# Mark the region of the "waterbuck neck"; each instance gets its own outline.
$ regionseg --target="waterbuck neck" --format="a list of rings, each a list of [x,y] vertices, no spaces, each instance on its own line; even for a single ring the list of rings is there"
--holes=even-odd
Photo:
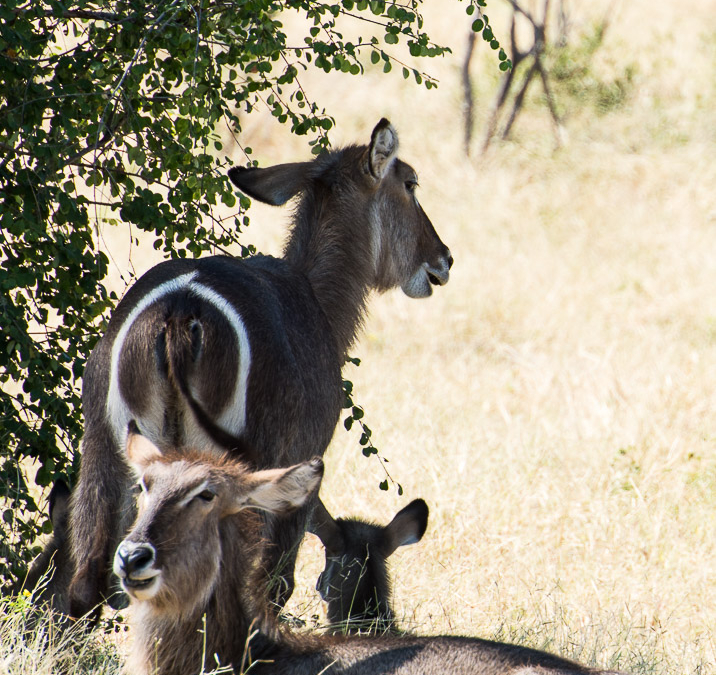
[[[317,300],[330,324],[339,354],[345,357],[363,323],[368,296],[376,286],[378,253],[375,249],[377,243],[371,216],[372,203],[362,192],[364,188],[358,185],[355,175],[346,180],[336,179],[329,185],[315,178],[311,189],[304,191],[294,213],[292,230],[284,250],[284,258],[291,266],[309,279]],[[340,161],[347,153],[354,154],[359,148],[346,148],[334,160],[338,164],[344,164]],[[352,170],[359,163],[352,160]]]
[[[277,626],[273,618],[268,616],[262,604],[255,599],[264,595],[264,577],[258,567],[255,548],[244,535],[248,529],[258,541],[258,522],[253,513],[245,513],[225,519],[220,525],[221,551],[221,564],[208,597],[195,605],[171,609],[140,603],[133,618],[137,631],[137,646],[131,655],[125,670],[127,674],[142,673],[148,675],[147,664],[153,664],[157,670],[151,670],[152,675],[172,675],[177,672],[202,672],[216,668],[215,654],[221,655],[221,665],[242,664],[250,636],[252,658],[270,649],[279,639]],[[206,660],[202,665],[202,654]],[[247,576],[253,581],[247,583]]]

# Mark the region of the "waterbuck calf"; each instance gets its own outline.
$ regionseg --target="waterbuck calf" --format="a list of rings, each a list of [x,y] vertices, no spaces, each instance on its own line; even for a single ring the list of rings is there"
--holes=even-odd
[[[607,675],[557,656],[530,648],[478,639],[452,636],[429,637],[297,635],[279,626],[266,601],[264,577],[256,567],[261,557],[260,522],[252,512],[255,508],[278,514],[297,508],[309,498],[319,485],[324,465],[319,458],[290,467],[251,473],[238,462],[204,453],[161,451],[147,440],[133,434],[128,440],[127,454],[139,472],[141,491],[136,522],[115,553],[114,569],[134,603],[135,640],[125,672],[135,675],[193,675],[223,665],[239,673],[282,675],[379,675],[443,675],[447,672],[459,675]]]
[[[326,565],[317,582],[316,588],[327,605],[327,613],[331,632],[380,634],[398,631],[391,603],[391,587],[387,564],[388,557],[399,547],[419,542],[426,530],[429,512],[427,505],[422,499],[416,499],[398,512],[388,525],[382,526],[358,518],[334,519],[320,501],[314,510],[309,530],[320,538],[325,548]]]
[[[73,616],[81,615],[96,607],[106,594],[112,551],[132,520],[131,473],[123,454],[130,420],[160,448],[202,447],[213,453],[229,450],[260,469],[287,466],[324,452],[334,431],[344,399],[341,368],[364,317],[369,292],[401,287],[409,297],[426,297],[448,281],[452,258],[416,198],[416,171],[397,158],[398,136],[385,118],[374,129],[369,144],[326,153],[311,161],[264,168],[230,169],[229,176],[242,192],[265,203],[280,205],[298,196],[292,227],[282,259],[259,255],[243,260],[220,256],[196,260],[173,260],[158,265],[141,277],[120,302],[88,361],[83,380],[83,409],[86,425],[79,483],[74,493],[71,523],[72,549],[77,568],[70,591]],[[272,545],[267,552],[266,569],[276,569],[281,560],[283,585],[276,598],[280,604],[292,593],[295,554],[315,499],[277,524],[269,515],[264,530]]]

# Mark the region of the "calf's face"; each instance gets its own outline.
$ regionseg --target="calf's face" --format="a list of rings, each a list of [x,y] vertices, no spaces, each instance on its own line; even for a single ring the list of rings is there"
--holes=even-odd
[[[137,518],[130,532],[117,548],[113,568],[124,589],[135,602],[147,603],[157,611],[170,614],[186,614],[201,608],[213,590],[221,568],[222,550],[221,525],[224,519],[235,516],[244,509],[253,508],[278,513],[288,512],[302,505],[320,482],[324,466],[319,458],[285,469],[250,472],[240,464],[199,453],[163,454],[145,438],[132,433],[128,440],[127,452],[140,477],[138,484]]]

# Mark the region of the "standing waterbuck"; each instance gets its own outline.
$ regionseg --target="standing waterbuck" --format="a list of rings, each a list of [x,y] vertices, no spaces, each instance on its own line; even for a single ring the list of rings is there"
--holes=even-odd
[[[539,650],[474,638],[451,636],[432,637],[297,635],[280,626],[266,602],[264,576],[258,573],[256,562],[261,556],[261,534],[254,508],[278,514],[298,508],[316,492],[324,467],[319,458],[290,467],[250,473],[239,461],[198,452],[162,452],[141,436],[129,435],[127,451],[139,474],[141,491],[136,522],[115,553],[114,569],[134,603],[135,639],[125,671],[134,675],[193,675],[222,665],[238,673],[285,675],[376,675],[389,673],[395,675],[529,675],[582,675],[604,673]]]
[[[83,382],[83,407],[86,425],[79,482],[73,498],[71,534],[76,571],[70,590],[72,615],[81,615],[96,607],[107,594],[112,551],[132,519],[131,474],[124,453],[128,423],[135,420],[139,430],[161,448],[196,446],[215,452],[230,450],[259,469],[286,466],[325,452],[334,431],[344,399],[341,368],[363,320],[369,292],[401,287],[409,297],[426,297],[448,281],[452,257],[417,200],[415,171],[397,157],[398,136],[385,118],[376,125],[369,144],[326,153],[309,162],[284,164],[266,168],[231,169],[228,176],[246,195],[277,206],[298,197],[291,230],[282,259],[259,255],[243,260],[224,256],[163,262],[142,276],[122,299],[88,361]],[[277,524],[269,515],[264,529],[272,545],[267,552],[266,570],[283,565],[276,600],[281,604],[291,595],[296,550],[315,499]]]
[[[327,614],[331,632],[380,634],[399,631],[391,604],[391,586],[387,560],[397,548],[419,542],[427,529],[429,510],[423,499],[415,499],[397,513],[388,525],[383,526],[357,518],[333,518],[320,501],[314,510],[310,530],[319,537],[325,548],[326,565],[317,582],[316,588],[327,605]]]

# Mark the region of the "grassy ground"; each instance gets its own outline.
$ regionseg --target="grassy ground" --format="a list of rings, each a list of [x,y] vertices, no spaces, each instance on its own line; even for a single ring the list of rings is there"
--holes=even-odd
[[[385,474],[379,460],[362,458],[355,435],[339,428],[329,452],[322,497],[335,515],[360,515],[384,521],[415,496],[426,498],[432,513],[424,541],[394,555],[395,601],[403,625],[422,633],[450,632],[513,640],[554,650],[592,664],[619,667],[637,675],[716,674],[716,528],[716,98],[716,21],[710,0],[685,0],[676,7],[635,0],[616,4],[604,43],[575,82],[554,82],[566,132],[566,145],[555,151],[548,112],[537,95],[530,98],[509,142],[494,144],[486,155],[463,155],[460,68],[468,24],[460,3],[430,3],[426,22],[437,41],[454,45],[454,57],[425,65],[441,79],[439,90],[428,92],[403,82],[399,74],[354,79],[307,75],[305,85],[338,119],[333,143],[365,141],[379,116],[389,116],[401,134],[402,156],[419,170],[421,202],[456,259],[450,283],[427,301],[412,301],[397,292],[373,299],[365,333],[353,351],[363,364],[347,371],[392,477],[404,487],[405,495],[377,490]],[[264,164],[306,158],[307,149],[272,122],[268,114],[247,120],[244,142]],[[322,549],[309,537],[301,552],[298,591],[289,610],[309,620],[323,611],[312,589],[321,567]],[[482,43],[473,63],[478,143],[500,73]],[[3,632],[0,673],[54,673],[50,654],[40,666],[33,643],[10,643]],[[245,240],[278,254],[287,214],[257,206]],[[589,8],[573,6],[568,63],[581,63],[585,36],[600,15]],[[110,229],[103,235],[116,249],[115,283],[128,264],[120,247],[127,234]],[[131,260],[139,273],[156,260],[135,250]],[[113,672],[119,659],[113,655],[104,671],[75,662],[76,672]],[[92,644],[101,652],[117,640],[98,636]],[[505,32],[497,2],[489,17]],[[11,608],[2,620],[2,632],[19,614]]]

